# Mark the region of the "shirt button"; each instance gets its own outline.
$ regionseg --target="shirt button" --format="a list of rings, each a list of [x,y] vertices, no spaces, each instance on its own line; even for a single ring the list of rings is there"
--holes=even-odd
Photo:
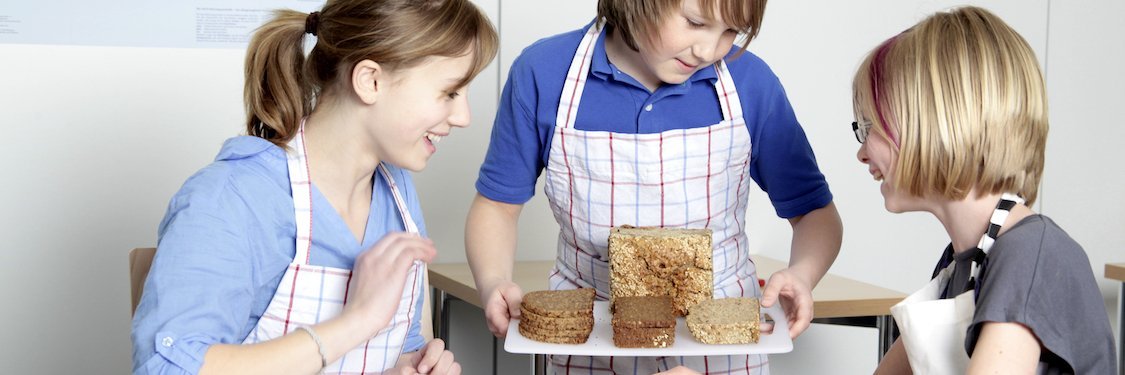
[[[164,337],[161,342],[163,346],[167,347],[171,347],[173,344],[174,340],[170,337]]]
[[[653,109],[653,105],[652,104],[648,104],[645,108],[645,111],[651,111]]]

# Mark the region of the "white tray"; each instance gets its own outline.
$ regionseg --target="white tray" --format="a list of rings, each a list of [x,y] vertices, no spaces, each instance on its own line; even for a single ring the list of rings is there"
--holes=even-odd
[[[692,336],[683,318],[677,318],[676,335],[673,345],[665,348],[619,348],[614,345],[612,339],[613,335],[608,301],[596,301],[593,308],[595,323],[589,338],[585,344],[557,344],[535,341],[525,337],[519,331],[518,326],[519,320],[510,320],[504,347],[507,352],[525,354],[544,354],[645,357],[650,356],[689,356],[784,353],[792,351],[793,345],[788,333],[788,324],[779,304],[762,309],[761,314],[770,316],[775,324],[771,334],[761,333],[759,342],[755,344],[737,344],[717,345],[701,343]]]

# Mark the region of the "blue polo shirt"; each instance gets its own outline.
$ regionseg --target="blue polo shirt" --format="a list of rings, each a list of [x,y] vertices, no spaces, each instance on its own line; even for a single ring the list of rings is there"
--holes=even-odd
[[[198,372],[206,352],[212,344],[240,344],[256,325],[275,293],[282,277],[295,255],[296,224],[285,151],[262,138],[244,136],[227,139],[213,163],[189,178],[171,200],[158,231],[158,249],[132,323],[133,374],[193,374]],[[309,264],[351,269],[356,257],[388,233],[406,231],[391,192],[381,174],[377,173],[373,183],[372,201],[364,238],[361,244],[316,186],[312,186],[313,230]],[[425,234],[422,212],[410,174],[405,170],[388,166],[420,231]],[[417,300],[415,317],[403,350],[417,351],[423,344],[420,328],[422,298]]]
[[[585,28],[539,40],[524,50],[514,62],[501,96],[487,154],[479,173],[476,188],[480,194],[495,201],[516,204],[526,203],[534,194],[536,181],[546,165],[564,80],[577,47],[585,32]],[[778,79],[764,61],[748,51],[735,58],[736,46],[727,57],[727,64],[739,95],[752,145],[749,175],[767,193],[778,216],[791,219],[825,206],[832,201],[832,194],[816,162],[813,152]],[[658,133],[670,130],[710,126],[722,120],[721,108],[713,85],[718,79],[714,68],[701,69],[681,85],[664,84],[652,93],[635,79],[614,66],[606,56],[604,31],[596,42],[589,74],[576,118],[575,128],[581,130],[636,134]]]

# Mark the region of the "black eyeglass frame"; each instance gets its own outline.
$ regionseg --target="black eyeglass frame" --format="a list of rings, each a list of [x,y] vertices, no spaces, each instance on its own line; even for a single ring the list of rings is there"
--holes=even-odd
[[[861,122],[857,121],[853,121],[851,124],[853,131],[857,141],[861,144],[865,143],[866,138],[868,137],[869,131],[872,125],[871,121],[865,121]]]

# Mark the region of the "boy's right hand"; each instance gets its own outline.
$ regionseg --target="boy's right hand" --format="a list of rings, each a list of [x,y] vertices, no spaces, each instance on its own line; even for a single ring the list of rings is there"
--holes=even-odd
[[[433,241],[412,233],[396,232],[386,235],[370,248],[359,255],[354,262],[347,300],[340,317],[347,319],[368,338],[372,337],[380,330],[386,327],[399,305],[403,292],[408,271],[413,267],[415,261],[430,262],[436,257],[436,250]]]
[[[498,338],[505,338],[508,328],[510,320],[516,318],[520,317],[520,307],[522,300],[522,290],[518,285],[510,281],[505,281],[498,284],[490,290],[482,294],[482,298],[486,320],[490,331]]]

